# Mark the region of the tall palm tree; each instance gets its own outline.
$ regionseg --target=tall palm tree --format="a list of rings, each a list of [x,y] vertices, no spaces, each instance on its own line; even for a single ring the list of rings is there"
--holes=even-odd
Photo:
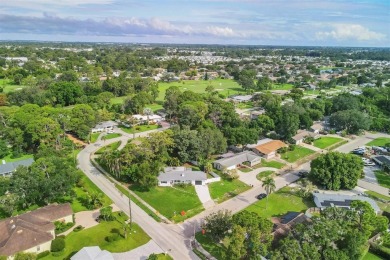
[[[265,188],[267,195],[266,208],[267,210],[268,198],[269,194],[270,194],[274,191],[275,191],[276,188],[274,179],[270,177],[267,177],[263,180],[262,187]]]

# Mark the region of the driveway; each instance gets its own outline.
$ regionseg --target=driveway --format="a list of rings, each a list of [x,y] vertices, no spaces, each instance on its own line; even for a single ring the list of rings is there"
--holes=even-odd
[[[143,260],[148,259],[149,255],[154,254],[164,253],[162,249],[152,240],[149,241],[149,242],[144,245],[130,251],[122,253],[112,253],[113,256],[115,260],[121,260],[138,259]]]
[[[260,172],[269,171],[274,171],[276,172],[280,170],[275,168],[269,167],[262,167],[253,170],[249,172],[242,172],[238,171],[239,175],[239,180],[251,186],[253,185],[254,187],[259,186],[261,185],[261,181],[259,181],[256,177]]]
[[[378,184],[377,178],[376,177],[374,171],[378,170],[378,167],[374,166],[364,166],[363,173],[364,171],[365,176],[363,180],[367,182],[374,183],[374,184]]]
[[[204,207],[204,208],[208,208],[214,206],[214,202],[211,198],[208,187],[207,185],[195,185],[195,190],[198,196]]]

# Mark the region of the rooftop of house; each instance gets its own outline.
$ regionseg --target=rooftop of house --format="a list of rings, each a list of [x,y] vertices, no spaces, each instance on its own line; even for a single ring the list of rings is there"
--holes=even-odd
[[[175,180],[190,181],[194,181],[207,180],[207,175],[205,172],[201,171],[194,171],[193,172],[191,168],[181,167],[168,167],[164,169],[164,172],[160,172],[158,179],[160,181],[170,181]]]
[[[73,212],[69,203],[59,205],[54,204],[29,212],[13,217],[5,219],[0,222],[0,255],[11,256],[18,252],[26,250],[46,242],[51,241],[55,237],[49,232],[55,229],[53,222],[64,217],[71,216]]]
[[[242,164],[242,163],[247,161],[252,162],[260,159],[261,157],[250,151],[245,151],[228,158],[224,158],[214,161],[214,163],[217,163],[222,165],[223,166],[229,167],[235,165]]]
[[[100,247],[96,246],[93,246],[89,247],[85,247],[81,249],[81,250],[71,257],[71,260],[114,260],[114,259],[113,255],[109,252],[105,250],[101,250]]]
[[[390,165],[390,156],[380,155],[376,156],[374,156],[373,159],[374,160],[381,163],[381,164]]]
[[[381,210],[380,209],[375,201],[370,198],[363,196],[355,196],[347,195],[335,194],[313,193],[314,201],[319,208],[335,206],[336,207],[350,207],[350,205],[353,201],[358,200],[367,202],[371,205],[375,212],[379,212]]]
[[[314,130],[322,130],[323,128],[323,123],[316,123],[314,124],[310,127],[310,128]]]
[[[276,239],[279,239],[286,236],[291,230],[295,225],[302,223],[308,223],[312,220],[303,213],[297,212],[289,212],[283,216],[279,218],[278,217],[274,217],[272,218],[272,222],[274,225],[273,230],[273,234]]]
[[[20,166],[25,166],[27,167],[31,165],[34,161],[34,159],[32,158],[28,158],[28,159],[12,162],[0,164],[0,175],[1,175],[13,172]]]
[[[240,101],[249,101],[251,100],[253,96],[251,95],[240,95],[232,97],[233,100]]]
[[[276,151],[281,148],[283,147],[287,147],[287,145],[283,142],[279,140],[272,140],[263,144],[257,146],[253,148],[257,150],[261,153],[264,154],[269,154]]]
[[[315,133],[304,130],[298,130],[297,134],[292,137],[292,139],[296,140],[296,141],[304,139],[304,138],[309,136],[310,137],[314,137],[318,135],[316,134]]]
[[[101,122],[96,125],[95,128],[103,128],[117,126],[118,124],[117,122],[111,121],[103,121],[105,122]]]

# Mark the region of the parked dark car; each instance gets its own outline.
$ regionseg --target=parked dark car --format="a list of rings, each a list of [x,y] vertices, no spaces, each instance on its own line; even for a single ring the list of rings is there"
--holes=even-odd
[[[308,171],[299,171],[298,174],[298,176],[305,178],[306,177],[310,174],[309,173]]]
[[[268,196],[266,195],[268,194],[262,193],[256,196],[256,198],[260,200]]]

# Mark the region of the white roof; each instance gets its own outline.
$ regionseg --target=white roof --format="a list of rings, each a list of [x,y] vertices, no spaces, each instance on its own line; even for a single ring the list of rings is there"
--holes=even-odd
[[[148,116],[147,115],[143,115],[135,114],[137,115],[133,115],[132,117],[139,120],[148,120]],[[162,118],[162,117],[158,115],[149,115],[149,120],[163,119]]]
[[[375,212],[379,212],[381,210],[380,209],[375,201],[370,198],[363,196],[355,196],[347,195],[335,194],[313,193],[314,201],[315,202],[317,207],[322,208],[331,206],[340,207],[347,207],[349,208],[351,202],[356,200],[365,201],[369,203],[371,205]]]
[[[232,99],[239,101],[250,101],[252,99],[252,95],[240,95],[238,96],[232,97]]]
[[[114,258],[111,253],[105,250],[101,250],[98,246],[93,246],[89,247],[85,247],[83,248],[77,253],[71,257],[71,260],[114,260]]]

